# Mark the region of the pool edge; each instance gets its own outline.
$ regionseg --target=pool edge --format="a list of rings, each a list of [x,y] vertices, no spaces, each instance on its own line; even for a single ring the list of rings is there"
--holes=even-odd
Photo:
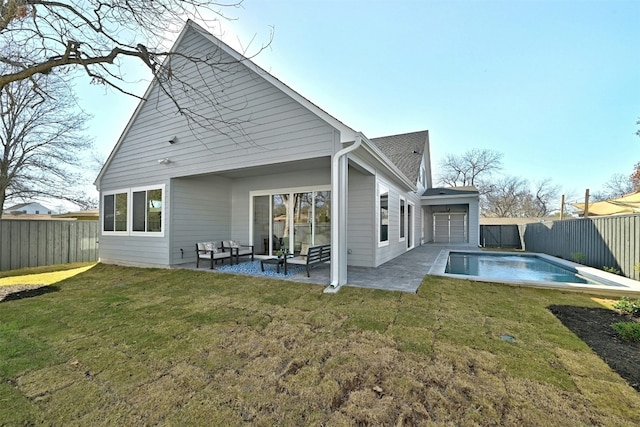
[[[429,271],[428,275],[475,281],[479,282],[504,284],[512,286],[522,286],[546,289],[564,290],[611,296],[621,296],[633,294],[640,294],[640,282],[590,267],[541,253],[527,252],[516,252],[486,251],[478,249],[465,250],[455,249],[442,249]],[[585,277],[606,283],[601,284],[582,284],[563,282],[550,282],[519,280],[493,279],[484,278],[479,276],[465,275],[445,273],[448,258],[451,252],[458,253],[480,253],[490,255],[503,255],[534,256],[544,259],[549,262],[566,267]]]

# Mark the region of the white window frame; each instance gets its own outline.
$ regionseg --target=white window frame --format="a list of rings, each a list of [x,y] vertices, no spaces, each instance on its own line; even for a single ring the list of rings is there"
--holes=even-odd
[[[133,236],[156,237],[158,238],[165,237],[166,211],[166,184],[157,184],[116,190],[104,191],[101,195],[101,206],[100,225],[101,235],[110,236]],[[161,232],[133,231],[133,192],[149,191],[147,190],[161,190],[162,194],[161,221]],[[104,217],[105,213],[104,206],[104,197],[118,194],[127,194],[127,216],[126,221],[127,231],[104,231]],[[147,223],[146,210],[145,211],[145,224]]]
[[[407,223],[406,232],[407,238],[411,230],[410,246],[407,246],[407,250],[413,249],[416,245],[415,238],[416,233],[415,232],[415,225],[416,211],[415,204],[409,200],[406,207],[407,211],[406,213]],[[409,220],[409,209],[411,209],[411,215]]]
[[[388,186],[378,181],[377,189],[376,206],[376,232],[378,247],[382,247],[390,245],[389,236],[389,212],[390,214],[389,205],[389,195],[390,191]],[[387,197],[387,240],[382,241],[382,235],[381,230],[382,226],[381,203],[381,196],[386,193]]]
[[[99,211],[101,212],[100,219],[100,225],[101,235],[114,236],[124,236],[129,235],[130,226],[129,225],[129,214],[131,206],[131,197],[128,189],[117,189],[119,190],[106,191],[101,194],[101,199],[100,201],[102,209]],[[105,196],[114,195],[114,196],[118,194],[127,194],[127,230],[123,231],[104,231],[104,219],[105,211],[104,200]],[[115,229],[115,222],[114,227]]]
[[[291,196],[296,193],[306,193],[310,192],[314,193],[314,200],[315,198],[315,193],[328,191],[331,192],[332,188],[330,185],[317,185],[313,186],[305,186],[293,187],[277,188],[265,190],[254,190],[249,192],[249,242],[254,242],[254,236],[253,222],[254,214],[254,197],[259,196],[270,196],[269,211],[269,217],[273,219],[273,196],[279,194],[288,194]],[[288,243],[288,247],[292,247],[293,241],[293,229],[294,225],[291,221],[289,228],[290,241]],[[269,235],[273,235],[273,221],[270,219],[269,228]],[[291,205],[286,215],[293,216],[293,205]],[[315,218],[315,203],[312,207],[312,214]],[[269,251],[271,251],[271,241],[269,244]],[[331,200],[331,204],[335,201]],[[332,227],[334,226],[332,221]]]
[[[399,196],[399,205],[398,209],[399,215],[399,220],[398,222],[399,226],[398,230],[399,242],[403,242],[406,240],[407,230],[407,199],[403,196]],[[402,231],[404,231],[404,236],[402,235]]]
[[[131,188],[129,198],[130,210],[128,210],[129,215],[128,224],[131,236],[160,237],[165,237],[165,216],[166,197],[165,184],[161,184],[159,185],[153,185]],[[162,194],[161,219],[161,232],[149,231],[133,231],[133,193],[145,191],[146,192],[150,190],[161,190]],[[147,212],[145,206],[145,229],[147,225]]]

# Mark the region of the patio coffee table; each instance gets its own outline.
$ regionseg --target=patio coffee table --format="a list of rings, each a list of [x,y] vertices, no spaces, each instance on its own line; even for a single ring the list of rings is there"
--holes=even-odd
[[[284,274],[286,277],[287,273],[287,266],[286,257],[277,258],[273,257],[275,258],[269,258],[261,260],[261,271],[264,272],[264,266],[265,264],[276,265],[277,271],[277,273],[280,273],[280,266],[283,265],[284,267]]]

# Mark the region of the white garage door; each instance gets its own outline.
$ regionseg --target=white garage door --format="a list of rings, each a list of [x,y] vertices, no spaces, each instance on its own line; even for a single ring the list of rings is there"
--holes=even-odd
[[[468,243],[467,226],[467,217],[466,213],[434,213],[434,218],[433,222],[434,226],[434,243]]]

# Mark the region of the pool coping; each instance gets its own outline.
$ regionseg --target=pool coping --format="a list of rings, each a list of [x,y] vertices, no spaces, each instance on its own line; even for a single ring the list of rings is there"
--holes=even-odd
[[[548,289],[567,290],[588,293],[596,293],[601,295],[620,296],[635,294],[640,294],[640,282],[638,281],[559,258],[540,253],[473,250],[467,250],[462,249],[445,249],[441,250],[429,272],[428,275],[491,283],[500,283],[515,286],[524,286]],[[489,255],[503,255],[532,256],[542,258],[549,262],[566,267],[587,278],[603,282],[602,284],[584,284],[564,282],[549,282],[522,280],[494,279],[485,278],[478,276],[445,273],[449,252],[460,253],[474,253]]]

